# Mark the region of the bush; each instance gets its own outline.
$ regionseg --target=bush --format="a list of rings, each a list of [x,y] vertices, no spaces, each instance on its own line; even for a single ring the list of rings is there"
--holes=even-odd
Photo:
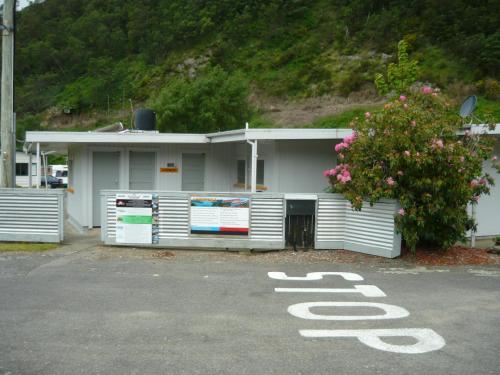
[[[246,120],[248,122],[251,112],[247,99],[248,95],[248,86],[246,80],[239,74],[230,75],[219,68],[213,68],[206,71],[203,75],[192,80],[186,77],[175,78],[161,90],[153,106],[157,112],[159,129],[163,132],[198,132],[205,133],[232,129],[243,128]]]
[[[332,191],[342,193],[353,205],[355,209],[361,209],[363,200],[367,200],[372,204],[382,198],[391,198],[400,201],[401,208],[395,218],[397,228],[402,234],[407,245],[413,250],[419,242],[428,242],[443,248],[448,247],[464,237],[465,232],[474,226],[467,214],[467,205],[476,203],[481,195],[489,192],[493,179],[482,171],[482,162],[491,156],[493,140],[485,136],[466,133],[464,137],[456,136],[461,124],[459,117],[451,110],[445,98],[429,87],[424,87],[420,92],[388,102],[378,113],[366,112],[364,118],[356,118],[353,122],[354,134],[336,146],[340,163],[335,169],[324,171],[330,182]]]

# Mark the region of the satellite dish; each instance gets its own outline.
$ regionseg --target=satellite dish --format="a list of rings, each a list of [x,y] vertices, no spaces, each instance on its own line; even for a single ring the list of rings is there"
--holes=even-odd
[[[464,119],[470,116],[476,108],[477,102],[477,96],[473,95],[467,98],[462,104],[460,109],[459,114]]]

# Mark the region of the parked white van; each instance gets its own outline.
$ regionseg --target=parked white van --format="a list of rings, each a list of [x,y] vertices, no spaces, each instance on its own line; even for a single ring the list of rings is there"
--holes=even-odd
[[[68,182],[68,166],[66,165],[51,165],[52,173],[53,176],[59,179],[61,179],[64,186],[67,186]]]

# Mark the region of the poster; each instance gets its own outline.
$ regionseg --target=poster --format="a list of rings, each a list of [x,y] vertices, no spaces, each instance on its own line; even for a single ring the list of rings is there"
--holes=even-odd
[[[158,214],[158,196],[155,194],[116,194],[116,243],[143,244],[149,244],[158,243],[159,237]]]
[[[247,236],[249,231],[249,197],[193,197],[191,199],[191,205],[190,226],[192,234],[227,235],[240,235]]]

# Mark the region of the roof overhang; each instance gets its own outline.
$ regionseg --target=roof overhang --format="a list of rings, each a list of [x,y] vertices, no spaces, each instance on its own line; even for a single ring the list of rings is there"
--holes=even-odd
[[[352,133],[352,129],[341,128],[337,129],[293,128],[284,128],[274,129],[265,128],[261,129],[244,129],[205,134],[168,133],[146,132],[122,132],[116,133],[94,132],[64,132],[42,131],[26,131],[26,143],[40,143],[43,149],[66,153],[69,145],[79,144],[102,145],[134,144],[138,145],[163,144],[202,144],[213,143],[242,142],[258,140],[340,140]],[[469,130],[464,129],[457,132],[458,135],[464,135],[467,130],[474,134],[482,133],[500,137],[500,124],[496,124],[492,130],[486,125],[471,125]]]
[[[238,130],[215,133],[207,134],[206,137],[209,138],[211,143],[238,142],[249,140],[330,140],[335,140],[344,138],[352,133],[352,129],[315,129],[301,128],[297,129],[293,128],[274,129],[266,128],[254,129]]]

